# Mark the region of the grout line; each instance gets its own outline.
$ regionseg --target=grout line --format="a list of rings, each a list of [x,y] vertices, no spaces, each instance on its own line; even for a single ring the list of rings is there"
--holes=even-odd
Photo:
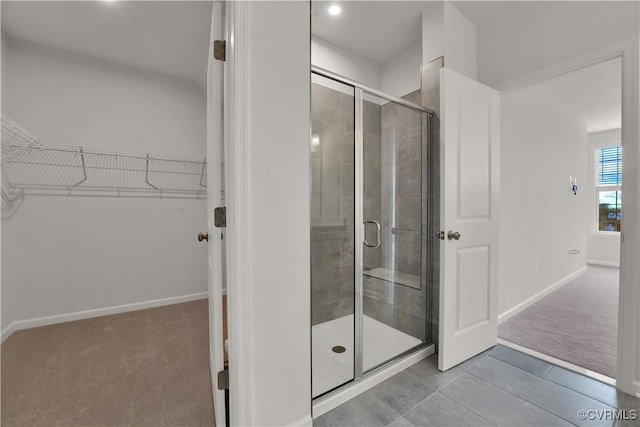
[[[525,396],[525,400],[531,393],[540,383],[543,379],[554,384],[561,386],[569,390],[601,403],[606,405],[615,409],[619,409],[617,405],[613,406],[609,403],[588,395],[580,391],[566,385],[560,383],[551,379],[547,378],[547,376],[555,366],[561,369],[566,369],[561,366],[555,364],[541,359],[537,359],[546,363],[550,366],[544,374],[536,384],[536,386]],[[613,387],[617,394],[618,390],[614,387],[582,374],[567,369],[570,372],[574,373],[583,377],[589,380],[595,381],[604,385],[607,386]],[[518,350],[511,348],[511,350],[516,351],[524,355],[535,358],[534,356],[523,353]],[[517,367],[517,366],[509,364],[512,366]]]
[[[479,414],[470,408],[466,407],[465,405],[450,397],[443,393],[437,392],[438,393],[439,393],[446,398],[454,402],[473,414],[486,421],[489,425],[493,425],[490,421],[483,417]]]
[[[544,363],[549,366],[546,369],[546,370],[541,376],[517,366],[512,363],[508,361],[503,360],[496,357],[490,356],[497,360],[501,361],[517,368],[521,369],[534,375],[539,377],[544,378],[552,368],[554,364],[548,361],[539,358],[521,351],[517,349],[504,344],[505,341],[502,343],[497,344],[505,348],[518,353],[521,355],[527,356],[536,360]]]
[[[398,415],[398,416],[394,418],[394,420],[398,418],[403,416],[402,414],[398,412],[395,408],[392,407],[383,400],[373,393],[372,389],[368,390],[364,393],[371,392],[371,395],[378,400],[384,405],[392,411]]]
[[[613,386],[615,386],[616,380],[578,366],[574,364],[562,360],[511,342],[499,338],[498,340],[501,345],[510,349],[537,359],[552,365],[560,367],[576,373],[585,377]]]
[[[555,417],[567,422],[572,425],[577,426],[579,425],[571,421],[566,419],[559,415],[553,413],[544,408],[539,406],[534,403],[527,400],[524,400],[524,402],[526,402],[531,405],[534,406],[539,409],[550,414]]]
[[[439,375],[447,373],[449,373],[453,374],[453,378],[452,378],[443,385],[441,386],[436,388],[436,392],[440,390],[448,385],[452,382],[458,377],[460,373],[448,372],[449,371],[443,372],[438,371],[433,375]],[[429,388],[429,384],[428,384],[421,379],[416,376],[415,376],[409,372],[406,372],[409,368],[408,368],[403,371],[400,372],[404,372],[408,375],[420,382]]]
[[[545,376],[551,368],[548,368],[542,376],[536,374],[526,370],[521,367],[508,362],[493,356],[489,355],[491,358],[499,362],[501,362],[508,365],[512,367],[520,370],[525,373],[536,377],[540,379],[544,378]]]
[[[521,401],[518,405],[511,413],[499,426],[501,427],[505,425],[505,424],[518,409],[522,406],[525,401],[523,400],[521,400]]]
[[[491,382],[471,372],[467,373],[494,387],[509,394],[514,397],[522,401],[525,398],[520,397],[509,391],[503,388],[498,385]]]
[[[334,427],[333,423],[330,420],[326,415],[327,414],[324,414],[319,417],[323,417],[325,418],[327,423],[328,423],[330,427]]]
[[[411,407],[400,416],[404,416],[403,417],[425,401],[430,398],[434,395],[440,391],[438,390],[436,390],[430,394],[426,397]]]
[[[570,420],[567,419],[559,415],[555,414],[544,408],[540,406],[533,402],[529,401],[525,399],[526,402],[550,414],[567,422],[571,424],[571,425],[578,426],[578,424],[576,424]]]
[[[545,377],[543,379],[556,385],[561,386],[570,390],[574,392],[601,403],[615,409],[620,409],[617,404],[614,406],[610,403],[602,400],[593,396],[585,394],[583,391],[577,390],[570,386],[566,385]],[[617,396],[621,392],[614,388]],[[596,381],[588,377],[583,377],[591,380]],[[601,383],[606,386],[608,384]]]
[[[523,399],[526,400],[529,396],[538,386],[542,381],[545,378],[540,376],[535,386],[527,393]]]

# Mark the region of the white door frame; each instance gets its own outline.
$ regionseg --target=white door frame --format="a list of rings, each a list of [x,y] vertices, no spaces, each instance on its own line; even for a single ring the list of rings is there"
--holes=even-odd
[[[638,261],[640,257],[640,38],[632,38],[542,69],[496,86],[504,94],[548,79],[616,58],[622,58],[622,144],[624,148],[623,165],[623,212],[621,240],[618,336],[617,363],[617,388],[629,394],[640,393],[640,367],[638,361],[640,357],[640,269]]]
[[[213,48],[209,50],[207,78],[207,158],[209,159],[207,181],[207,233],[212,238],[207,241],[208,253],[209,328],[209,342],[210,370],[216,426],[225,426],[225,392],[218,388],[218,379],[217,374],[224,369],[224,352],[222,296],[223,283],[222,268],[223,254],[222,241],[219,237],[220,230],[215,228],[213,214],[215,208],[221,206],[222,198],[220,177],[221,169],[220,155],[223,143],[222,134],[224,113],[223,106],[220,102],[223,96],[223,84],[224,66],[213,57]],[[218,0],[213,2],[210,36],[210,42],[223,37],[224,4]]]
[[[225,171],[226,231],[227,313],[229,382],[229,413],[230,425],[253,426],[251,417],[253,405],[251,386],[251,362],[252,358],[250,334],[251,312],[245,308],[251,306],[251,294],[240,284],[247,283],[251,268],[249,232],[250,232],[249,209],[249,188],[248,184],[249,170],[247,126],[246,120],[248,116],[248,73],[249,61],[247,40],[249,35],[248,2],[240,1],[226,1],[225,26],[226,51],[224,100],[225,104],[224,132],[225,150]]]

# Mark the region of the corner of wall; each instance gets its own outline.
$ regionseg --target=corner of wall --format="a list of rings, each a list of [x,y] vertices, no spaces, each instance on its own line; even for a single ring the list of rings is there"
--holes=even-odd
[[[459,11],[450,1],[444,2],[444,54],[447,61],[445,66],[471,78],[477,80],[478,59],[477,36],[477,27]]]
[[[432,7],[422,13],[422,63],[426,64],[444,55],[445,51],[444,5],[443,2],[432,2]]]

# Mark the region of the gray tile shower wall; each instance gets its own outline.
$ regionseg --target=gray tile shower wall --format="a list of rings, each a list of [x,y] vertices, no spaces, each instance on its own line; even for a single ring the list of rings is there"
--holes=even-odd
[[[389,270],[419,277],[417,288],[403,284],[364,275],[364,314],[422,340],[426,334],[426,299],[427,295],[426,276],[426,253],[423,235],[426,228],[426,217],[423,213],[423,193],[427,192],[422,158],[423,144],[423,126],[424,116],[419,112],[392,102],[382,104],[380,111],[380,169],[369,169],[369,175],[364,177],[366,203],[373,205],[379,182],[379,216],[371,218],[380,221],[382,230],[382,243],[379,249],[365,249],[365,270],[380,267]],[[404,98],[417,104],[422,104],[420,90],[407,94]],[[372,120],[372,115],[365,115],[365,129],[367,119]],[[365,164],[368,152],[365,138]],[[374,177],[374,171],[381,174]]]
[[[312,325],[335,319],[353,313],[354,309],[354,133],[354,97],[344,93],[316,84],[312,84],[312,204],[311,253],[312,275]]]
[[[363,161],[364,203],[363,210],[364,220],[372,220],[381,221],[382,169],[381,165],[382,145],[382,109],[380,105],[365,100],[363,107],[363,128],[364,132],[363,151]],[[363,254],[365,271],[381,265],[381,248],[364,247]],[[367,230],[367,241],[376,241],[375,230],[370,226]]]

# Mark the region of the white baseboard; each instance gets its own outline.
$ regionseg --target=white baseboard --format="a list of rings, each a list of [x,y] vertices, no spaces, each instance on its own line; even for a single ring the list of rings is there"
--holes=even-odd
[[[620,262],[597,260],[587,259],[586,262],[588,264],[600,265],[605,266],[616,267],[620,267]]]
[[[383,367],[350,385],[347,385],[332,393],[313,402],[312,413],[313,417],[317,417],[329,411],[364,392],[423,359],[435,353],[435,346],[432,344],[409,355],[388,366]]]
[[[4,342],[4,340],[13,334],[16,330],[15,326],[15,322],[11,322],[4,330],[2,330],[0,338],[0,342]]]
[[[512,317],[519,313],[528,307],[554,291],[582,274],[588,269],[586,265],[556,282],[539,292],[528,298],[514,307],[499,315],[498,318],[498,324],[502,323]]]
[[[640,381],[634,381],[634,383],[636,390],[636,397],[640,398]]]
[[[17,330],[25,329],[55,324],[97,317],[122,313],[175,304],[204,299],[208,298],[208,292],[203,292],[194,294],[166,298],[116,306],[94,309],[62,314],[22,320],[11,322],[1,333],[1,343]]]

